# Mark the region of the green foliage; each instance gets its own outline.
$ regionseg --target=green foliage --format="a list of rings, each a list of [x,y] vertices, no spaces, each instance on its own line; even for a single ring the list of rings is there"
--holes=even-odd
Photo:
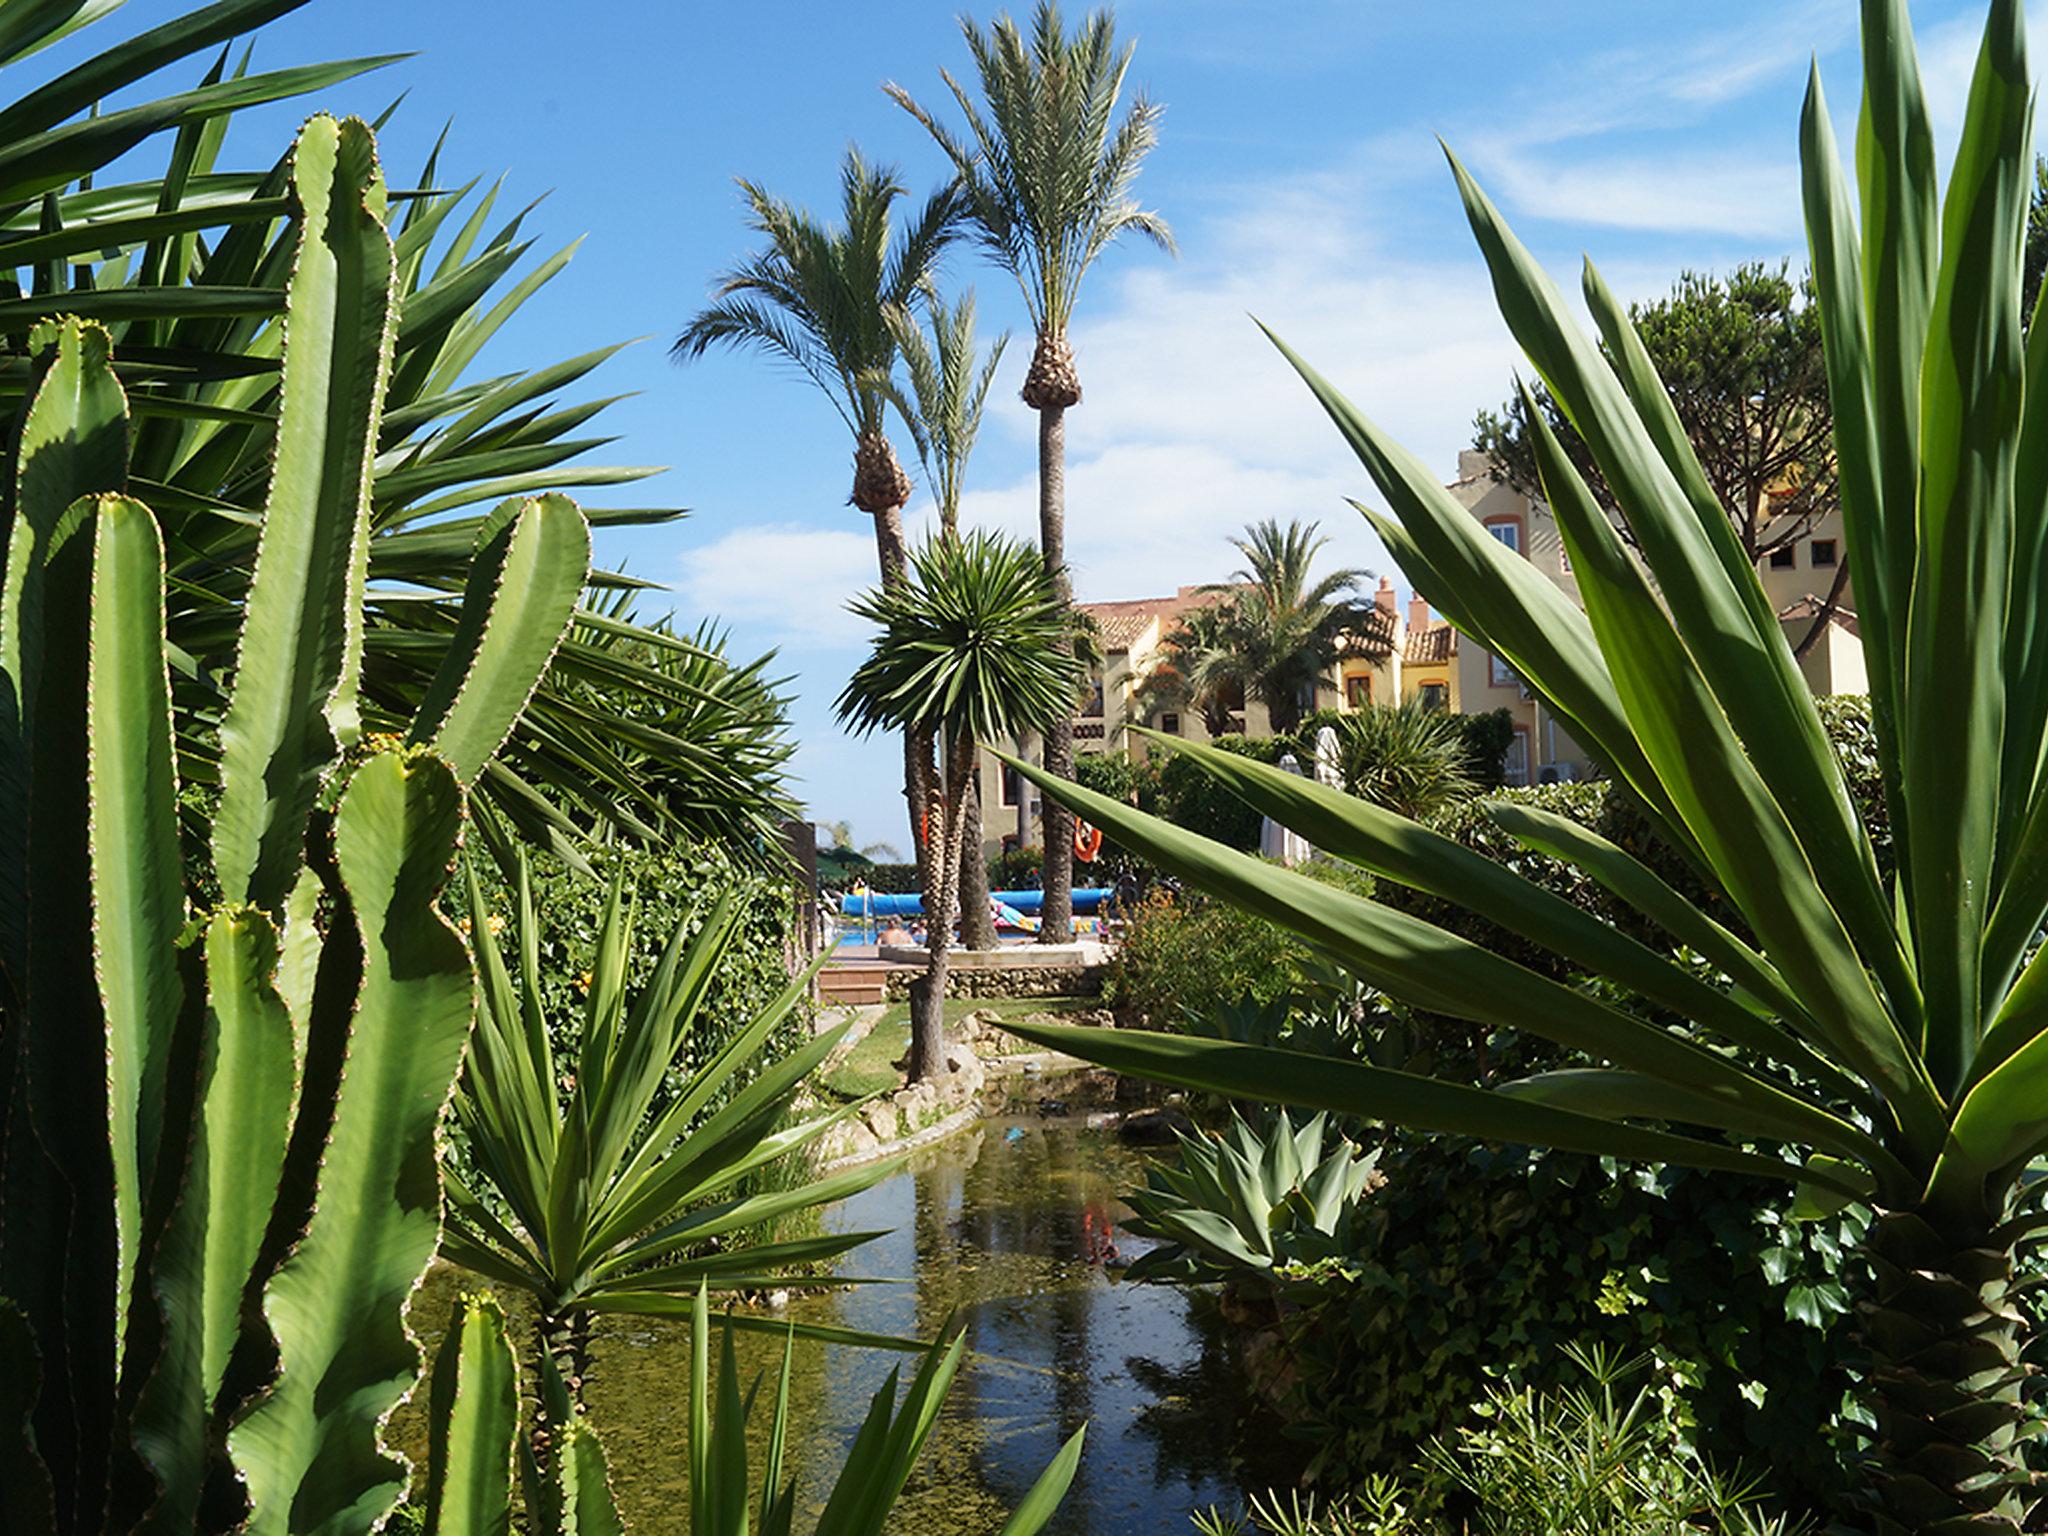
[[[367,491],[398,304],[384,187],[367,127],[316,115],[301,132],[288,167],[291,350],[277,387],[285,442],[268,477],[261,543],[217,624],[243,665],[221,680],[210,878],[185,887],[177,745],[210,734],[172,694],[173,602],[188,599],[165,555],[164,514],[119,492],[142,477],[128,455],[130,415],[106,332],[71,318],[38,332],[40,382],[22,428],[1,610],[0,825],[27,831],[0,894],[0,1110],[10,1149],[0,1195],[0,1287],[14,1351],[39,1379],[8,1424],[10,1497],[42,1528],[73,1534],[125,1530],[368,1533],[398,1499],[404,1468],[381,1448],[381,1425],[419,1368],[402,1313],[439,1236],[438,1118],[467,1040],[475,985],[467,949],[439,906],[464,823],[465,803],[566,631],[587,560],[588,530],[574,504],[515,498],[499,509],[457,595],[467,639],[439,648],[409,740],[363,738],[364,556],[373,512]]]
[[[475,1051],[457,1086],[453,1108],[475,1182],[450,1177],[447,1254],[473,1271],[532,1294],[567,1381],[581,1377],[581,1329],[593,1313],[687,1313],[702,1281],[722,1290],[762,1284],[793,1266],[827,1262],[872,1234],[734,1241],[791,1213],[817,1208],[868,1186],[897,1166],[888,1162],[825,1180],[750,1191],[748,1177],[766,1165],[791,1161],[845,1116],[829,1113],[790,1124],[790,1104],[845,1031],[842,1025],[771,1059],[766,1047],[800,1007],[811,973],[785,979],[772,997],[735,1017],[712,1012],[723,971],[727,998],[744,995],[749,973],[732,956],[744,943],[740,889],[709,895],[691,921],[671,923],[644,978],[631,974],[640,911],[625,868],[614,870],[573,1014],[550,1018],[542,948],[546,932],[522,858],[509,876],[514,889],[501,946],[479,946],[481,1008]],[[472,868],[468,894],[472,913],[489,909]]]
[[[1126,1018],[1159,1029],[1206,1028],[1233,1004],[1273,1004],[1295,996],[1320,965],[1311,949],[1275,923],[1199,893],[1159,890],[1148,893],[1124,922],[1103,992],[1104,1000]],[[1371,880],[1348,866],[1316,861],[1305,867],[1311,876],[1336,888],[1360,891],[1372,889]]]
[[[1235,1113],[1219,1138],[1181,1136],[1177,1159],[1153,1165],[1145,1188],[1126,1196],[1136,1216],[1124,1223],[1130,1230],[1161,1242],[1130,1265],[1126,1278],[1191,1283],[1220,1280],[1280,1285],[1305,1270],[1343,1259],[1354,1251],[1353,1222],[1374,1179],[1377,1157],[1337,1134],[1326,1135],[1327,1117],[1316,1114],[1297,1127],[1283,1109],[1259,1132]]]
[[[1343,787],[1350,793],[1410,817],[1424,818],[1444,807],[1473,797],[1480,785],[1468,772],[1469,736],[1457,717],[1412,700],[1398,705],[1375,705],[1341,715],[1336,726]]]
[[[709,1335],[709,1292],[699,1294],[694,1313],[690,1401],[689,1482],[691,1536],[744,1536],[753,1529],[765,1536],[789,1536],[800,1494],[818,1511],[815,1536],[881,1536],[932,1431],[964,1355],[964,1334],[925,1350],[916,1373],[899,1394],[899,1372],[893,1372],[874,1395],[832,1488],[818,1504],[783,1469],[789,1418],[790,1354],[787,1346],[770,1411],[767,1447],[757,1489],[749,1469],[748,1436],[759,1380],[742,1393],[733,1345],[733,1318],[726,1319],[714,1386]],[[1077,1470],[1086,1428],[1068,1440],[1003,1525],[1000,1536],[1036,1536],[1054,1516]]]
[[[1488,711],[1452,715],[1464,736],[1466,748],[1466,771],[1483,789],[1502,787],[1505,756],[1514,739],[1514,718],[1511,711],[1503,707]]]
[[[993,261],[1016,278],[1040,338],[1064,334],[1083,275],[1104,250],[1124,233],[1137,233],[1170,253],[1173,239],[1163,218],[1139,208],[1132,190],[1143,159],[1156,143],[1160,107],[1141,94],[1119,123],[1115,113],[1132,52],[1129,43],[1119,47],[1109,11],[1094,12],[1069,36],[1057,5],[1039,0],[1027,31],[1003,14],[984,31],[967,17],[960,22],[984,100],[979,108],[950,74],[943,78],[967,122],[967,135],[957,137],[895,84],[884,89],[930,132],[955,169],[962,214]]]
[[[1689,1444],[1724,1466],[1742,1462],[1767,1471],[1773,1495],[1801,1508],[1820,1508],[1842,1489],[1854,1446],[1846,1405],[1853,1383],[1852,1269],[1867,1217],[1854,1209],[1822,1221],[1798,1222],[1768,1185],[1707,1177],[1684,1169],[1630,1169],[1596,1158],[1395,1135],[1379,1158],[1386,1184],[1369,1198],[1354,1227],[1360,1239],[1347,1263],[1292,1293],[1299,1306],[1287,1319],[1297,1432],[1318,1449],[1322,1475],[1341,1488],[1373,1471],[1410,1462],[1431,1438],[1453,1434],[1492,1384],[1553,1390],[1571,1381],[1565,1346],[1599,1344],[1654,1359],[1672,1417]]]
[[[1425,1465],[1407,1479],[1375,1473],[1356,1491],[1319,1504],[1295,1491],[1284,1506],[1276,1493],[1253,1499],[1248,1515],[1234,1520],[1213,1509],[1195,1523],[1208,1536],[1445,1536],[1454,1529],[1464,1536],[1777,1536],[1804,1528],[1805,1522],[1763,1512],[1765,1501],[1741,1474],[1732,1475],[1696,1453],[1672,1409],[1667,1387],[1641,1359],[1626,1360],[1614,1350],[1566,1347],[1571,1378],[1545,1390],[1493,1386],[1475,1406],[1475,1420],[1425,1447]],[[1442,1501],[1458,1513],[1422,1511]]]
[[[884,585],[854,600],[850,610],[878,630],[869,654],[857,667],[836,704],[841,719],[863,734],[879,727],[931,729],[944,740],[995,741],[1042,729],[1068,709],[1082,676],[1070,645],[1070,617],[1035,551],[1020,541],[976,530],[962,537],[937,537],[912,550],[909,581]]]

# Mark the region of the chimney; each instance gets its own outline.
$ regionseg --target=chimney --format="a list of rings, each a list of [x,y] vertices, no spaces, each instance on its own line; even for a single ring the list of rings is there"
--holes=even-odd
[[[1392,617],[1397,611],[1397,599],[1391,579],[1383,576],[1374,597],[1375,606]]]
[[[1418,593],[1411,595],[1408,609],[1407,626],[1411,632],[1425,630],[1432,623],[1429,602]]]

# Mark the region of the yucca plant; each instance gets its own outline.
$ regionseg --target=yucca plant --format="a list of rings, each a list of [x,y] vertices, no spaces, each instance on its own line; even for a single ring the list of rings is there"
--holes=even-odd
[[[0,1146],[0,1312],[15,1376],[0,1433],[10,1515],[24,1531],[369,1532],[398,1497],[405,1469],[380,1446],[380,1427],[419,1365],[402,1313],[439,1236],[435,1129],[468,1037],[474,985],[468,951],[437,905],[462,832],[465,796],[508,733],[567,626],[588,566],[589,528],[561,496],[511,499],[480,530],[458,632],[404,737],[366,734],[360,713],[366,496],[397,308],[385,189],[367,126],[315,116],[297,139],[286,187],[294,230],[279,436],[219,734],[219,791],[208,856],[181,854],[163,531],[151,508],[127,495],[130,418],[105,330],[71,317],[44,332],[43,375],[23,424],[0,612]]]
[[[394,61],[380,56],[249,74],[250,52],[231,53],[230,42],[301,6],[306,0],[220,0],[108,47],[0,108],[0,402],[18,402],[32,382],[26,339],[36,317],[67,313],[96,318],[109,332],[134,423],[129,476],[166,531],[180,776],[195,786],[218,784],[214,743],[276,443],[282,305],[294,247],[285,161],[232,170],[222,163],[233,112],[305,93]],[[372,728],[402,731],[419,707],[456,631],[470,556],[491,507],[508,496],[631,483],[655,471],[591,461],[610,439],[585,430],[610,401],[563,398],[618,349],[615,345],[534,370],[492,372],[487,344],[567,264],[575,246],[540,255],[522,232],[526,210],[492,224],[500,190],[441,186],[438,147],[403,198],[396,234],[400,310],[373,468],[362,710]],[[568,854],[593,823],[648,837],[680,830],[766,851],[790,806],[784,784],[783,708],[759,674],[692,637],[634,622],[630,596],[644,584],[599,570],[592,596],[480,793],[526,835]],[[99,26],[118,5],[65,0],[9,7],[0,21],[0,69],[71,30]],[[101,102],[216,51],[201,78],[163,98],[101,111]],[[592,510],[597,525],[641,524],[680,516],[674,509],[621,507]],[[161,163],[136,162],[150,139],[165,141]]]
[[[1417,820],[1478,794],[1480,784],[1470,776],[1467,738],[1460,719],[1413,696],[1396,705],[1373,705],[1341,715],[1334,723],[1339,749],[1339,769],[1345,790]]]
[[[614,879],[599,929],[580,1022],[548,1018],[539,974],[544,934],[521,852],[508,872],[512,910],[505,924],[510,966],[489,934],[488,903],[473,863],[466,868],[468,905],[477,927],[481,1008],[472,1056],[459,1082],[453,1108],[472,1179],[450,1173],[444,1251],[463,1267],[532,1296],[542,1340],[572,1398],[581,1391],[591,1318],[605,1314],[681,1314],[695,1307],[701,1282],[723,1291],[786,1284],[792,1270],[824,1265],[878,1233],[854,1232],[748,1242],[759,1229],[850,1196],[897,1171],[902,1160],[885,1160],[767,1192],[749,1192],[749,1176],[795,1159],[860,1106],[793,1119],[795,1099],[850,1026],[824,1031],[781,1059],[763,1063],[763,1049],[806,996],[813,972],[805,971],[752,1019],[717,1020],[706,1007],[718,968],[739,936],[739,912],[730,896],[718,902],[696,929],[676,928],[644,983],[631,984],[634,903],[622,873]],[[556,1031],[574,1043],[557,1053]]]
[[[1318,1113],[1298,1125],[1281,1109],[1262,1133],[1234,1113],[1220,1137],[1180,1135],[1178,1159],[1153,1165],[1144,1188],[1126,1196],[1135,1215],[1124,1223],[1131,1231],[1161,1242],[1135,1260],[1126,1273],[1131,1280],[1278,1282],[1291,1266],[1311,1266],[1354,1253],[1353,1217],[1375,1181],[1377,1157],[1328,1129],[1326,1116]]]
[[[912,983],[909,1076],[915,1082],[943,1070],[943,1004],[957,903],[967,790],[978,765],[978,743],[1040,730],[1070,707],[1082,673],[1072,649],[1072,612],[1027,545],[978,531],[963,538],[940,535],[913,551],[907,581],[874,589],[849,606],[878,630],[869,655],[856,669],[836,704],[840,718],[861,732],[893,727],[942,744],[942,769],[921,809],[930,851],[921,868],[928,957],[927,972]]]
[[[2022,1173],[2048,1143],[2048,964],[2037,943],[2048,902],[2048,622],[2048,325],[2020,326],[2021,232],[2032,182],[2032,117],[2019,3],[1993,4],[1944,207],[1937,217],[1933,146],[1903,3],[1865,0],[1860,231],[1816,74],[1802,121],[1806,208],[1829,366],[1842,499],[1899,874],[1885,881],[1778,623],[1706,483],[1622,307],[1589,267],[1584,288],[1603,346],[1579,333],[1555,289],[1454,157],[1453,170],[1510,328],[1589,446],[1629,527],[1627,548],[1551,434],[1538,431],[1539,458],[1586,609],[1496,542],[1409,456],[1305,363],[1295,363],[1393,509],[1371,520],[1432,605],[1513,668],[1727,902],[1719,922],[1618,849],[1573,823],[1509,803],[1493,816],[1526,844],[1572,863],[1666,929],[1711,969],[1687,969],[1402,817],[1243,760],[1196,750],[1204,768],[1326,851],[1469,908],[1600,979],[1597,993],[1561,985],[1413,917],[1237,856],[1068,785],[1046,785],[1145,856],[1297,931],[1399,1000],[1457,1018],[1549,1036],[1591,1063],[1490,1090],[1204,1041],[1029,1028],[1025,1033],[1127,1071],[1442,1131],[1798,1181],[1808,1202],[1869,1201],[1863,1390],[1874,1422],[1862,1516],[1881,1532],[2019,1531],[2033,1502],[2022,1456],[2028,1328],[2014,1291],[2015,1248],[2040,1225],[2023,1203]]]
[[[890,378],[887,393],[913,438],[946,537],[956,535],[967,467],[979,434],[987,398],[1009,338],[1001,333],[982,357],[976,338],[976,300],[970,288],[949,306],[929,283],[921,298],[925,327],[920,327],[918,314],[906,306],[891,307],[885,315],[901,360],[902,382]],[[970,774],[963,793],[959,895],[962,945],[969,949],[992,949],[998,943],[990,901],[987,867],[979,852],[984,838],[977,772]]]

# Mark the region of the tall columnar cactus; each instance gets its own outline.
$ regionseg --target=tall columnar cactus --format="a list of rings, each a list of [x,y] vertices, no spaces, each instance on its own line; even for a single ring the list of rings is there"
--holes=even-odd
[[[395,318],[393,253],[373,138],[363,123],[314,117],[297,140],[291,178],[298,241],[285,318],[282,425],[219,748],[219,799],[204,897],[187,884],[179,812],[162,537],[154,514],[124,492],[127,407],[102,330],[73,319],[50,326],[21,446],[0,599],[0,1082],[0,1515],[9,1531],[367,1533],[396,1500],[406,1474],[378,1433],[420,1366],[402,1311],[440,1235],[436,1134],[475,1009],[472,960],[438,903],[462,835],[465,794],[510,730],[566,629],[589,561],[588,526],[561,497],[509,501],[483,524],[455,642],[411,732],[371,751],[357,711],[367,496]]]

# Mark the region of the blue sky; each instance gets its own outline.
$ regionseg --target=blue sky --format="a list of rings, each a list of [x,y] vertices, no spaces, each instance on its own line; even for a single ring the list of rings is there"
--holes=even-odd
[[[1330,558],[1401,577],[1343,498],[1371,489],[1248,315],[1267,321],[1447,477],[1477,408],[1500,402],[1515,362],[1434,140],[1456,146],[1568,292],[1587,251],[1624,296],[1660,293],[1681,270],[1800,255],[1795,132],[1807,61],[1817,52],[1845,143],[1857,88],[1851,0],[1415,5],[1318,1],[1130,0],[1117,15],[1139,46],[1132,76],[1168,108],[1140,192],[1176,228],[1178,262],[1139,244],[1112,250],[1087,280],[1073,333],[1087,398],[1069,417],[1069,552],[1083,599],[1147,596],[1229,573],[1228,534],[1257,516],[1317,518],[1334,537]],[[749,245],[732,179],[742,173],[793,199],[829,206],[846,144],[898,165],[920,195],[941,173],[935,149],[878,87],[893,78],[930,101],[964,58],[952,4],[629,1],[577,8],[469,0],[319,0],[264,32],[257,65],[410,50],[418,56],[316,103],[371,114],[409,92],[382,142],[393,183],[407,183],[447,119],[442,183],[505,174],[512,204],[548,194],[528,225],[548,245],[584,238],[575,260],[483,357],[489,372],[541,365],[618,339],[648,337],[596,374],[589,393],[637,392],[606,414],[610,462],[672,466],[651,484],[603,500],[691,508],[681,525],[608,534],[600,554],[670,588],[679,617],[722,616],[738,653],[777,649],[796,694],[799,790],[820,820],[850,820],[862,839],[903,840],[897,749],[842,734],[830,706],[861,646],[844,602],[875,577],[871,526],[845,505],[851,448],[832,409],[802,381],[752,356],[714,357],[681,370],[665,354],[717,272]],[[966,517],[1023,533],[1033,529],[1033,417],[1014,397],[1031,348],[1014,290],[964,248],[945,271],[947,287],[976,286],[988,329],[1017,329],[972,472]],[[1974,0],[1914,7],[1937,130],[1952,145],[1983,11]],[[268,159],[308,106],[290,106],[237,130],[246,160]],[[184,8],[134,0],[97,41]]]

